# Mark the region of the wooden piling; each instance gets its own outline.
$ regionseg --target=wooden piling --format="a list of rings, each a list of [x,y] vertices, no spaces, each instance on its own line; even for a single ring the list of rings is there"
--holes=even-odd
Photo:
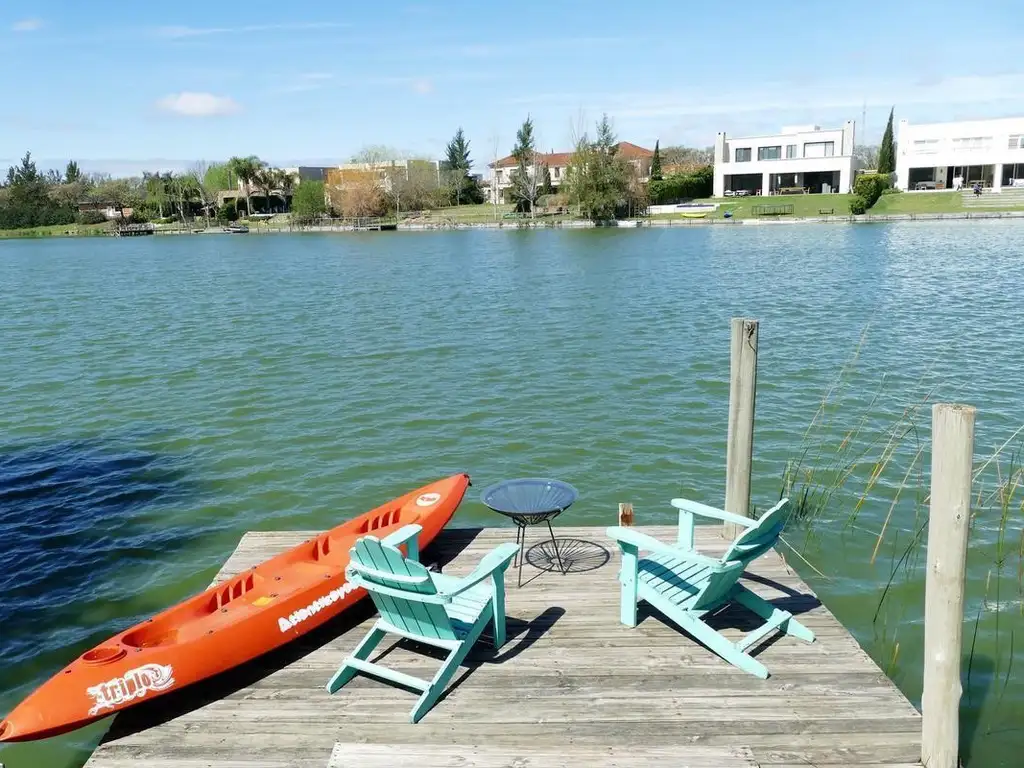
[[[759,321],[746,318],[732,318],[731,325],[730,391],[727,442],[727,453],[725,511],[749,517],[750,505],[751,470],[755,405]],[[739,533],[737,525],[727,524],[722,528],[726,537],[733,538]]]
[[[974,437],[975,407],[940,403],[933,406],[931,481],[927,549],[923,691],[922,696],[922,763],[925,768],[956,768],[959,764],[959,708],[962,691],[960,676],[966,555],[970,520]]]
[[[632,526],[634,522],[633,508],[632,503],[619,503],[618,508],[618,524],[621,526]]]

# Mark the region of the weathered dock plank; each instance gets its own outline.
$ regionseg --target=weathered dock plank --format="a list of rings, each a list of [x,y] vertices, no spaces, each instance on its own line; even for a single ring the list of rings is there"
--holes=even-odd
[[[643,613],[636,629],[619,625],[618,551],[601,528],[555,528],[560,546],[571,562],[569,574],[542,570],[550,544],[531,536],[521,589],[511,577],[507,588],[508,642],[497,654],[485,644],[478,645],[441,701],[415,726],[407,722],[414,695],[363,677],[331,696],[324,684],[366,631],[373,616],[371,603],[274,653],[210,681],[120,714],[85,768],[121,768],[128,765],[245,768],[373,766],[397,764],[474,766],[647,765],[671,753],[673,766],[850,766],[899,768],[919,764],[921,715],[776,553],[759,560],[744,581],[751,589],[791,611],[818,636],[813,645],[782,636],[754,651],[772,673],[763,681],[738,671],[655,614]],[[465,575],[487,550],[514,537],[513,529],[448,529],[422,556],[449,574]],[[311,536],[314,532],[247,533],[216,579],[224,580]],[[441,662],[401,644],[385,649],[389,666],[411,674],[430,676]],[[725,635],[737,638],[756,624],[743,610],[729,608],[715,620]],[[726,544],[716,527],[700,527],[696,545],[709,555],[723,552]],[[642,531],[670,541],[674,528],[644,527]]]

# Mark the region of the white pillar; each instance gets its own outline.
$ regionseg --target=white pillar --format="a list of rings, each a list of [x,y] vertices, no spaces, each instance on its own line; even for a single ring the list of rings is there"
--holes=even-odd
[[[993,165],[993,191],[1000,191],[1002,184],[1003,166],[1000,162]]]
[[[770,192],[770,176],[771,176],[770,172],[763,172],[762,177],[762,195],[768,195]]]

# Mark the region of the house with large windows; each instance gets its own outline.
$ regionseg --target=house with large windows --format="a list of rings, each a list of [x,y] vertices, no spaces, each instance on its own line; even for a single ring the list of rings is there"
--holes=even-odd
[[[714,150],[714,196],[850,192],[857,163],[854,157],[855,121],[847,121],[841,128],[823,130],[817,125],[783,127],[779,134],[757,136],[731,137],[722,132],[717,134]]]
[[[905,191],[969,188],[976,184],[997,192],[1004,188],[1024,187],[1024,117],[953,122],[912,124],[907,119],[899,120],[897,138],[896,186]]]

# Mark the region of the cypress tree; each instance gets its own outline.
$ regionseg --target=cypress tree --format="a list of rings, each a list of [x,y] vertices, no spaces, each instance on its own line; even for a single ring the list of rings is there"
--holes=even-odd
[[[896,160],[895,151],[895,147],[893,139],[893,110],[891,109],[887,125],[881,143],[878,156],[877,171],[881,174],[889,174],[895,171]]]
[[[659,181],[662,180],[662,169],[659,144],[657,139],[652,160],[650,175],[651,180]]]

